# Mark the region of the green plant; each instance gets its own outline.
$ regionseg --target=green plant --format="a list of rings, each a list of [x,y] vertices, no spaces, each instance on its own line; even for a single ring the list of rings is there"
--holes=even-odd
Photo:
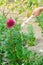
[[[24,43],[29,45],[32,46],[36,45],[36,39],[34,35],[33,28],[33,26],[32,25],[28,25],[27,30],[27,34],[23,33],[23,39]]]
[[[42,31],[43,34],[43,11],[40,16],[36,17],[36,22],[38,22],[40,27],[41,27]]]
[[[36,65],[37,64],[37,65],[43,65],[43,57],[42,56],[40,57],[41,56],[36,54],[35,52],[29,51],[28,49],[23,46],[23,43],[24,43],[24,39],[22,35],[24,33],[20,32],[21,31],[21,25],[20,24],[15,24],[14,27],[11,28],[8,28],[6,27],[6,21],[7,19],[3,15],[0,15],[0,20],[1,22],[0,22],[0,25],[1,27],[0,27],[0,63],[1,65],[22,65],[23,63],[24,65]],[[27,36],[26,41],[28,41],[28,38],[29,36]],[[30,25],[28,29],[32,29],[30,28],[31,26]],[[6,58],[7,60],[6,62],[4,62]],[[29,38],[29,41],[31,38]],[[3,60],[3,58],[5,59]],[[29,32],[30,35],[30,32]],[[33,35],[32,35],[33,36]],[[32,37],[33,38],[33,37]],[[33,42],[32,43],[33,43]],[[6,57],[5,56],[6,56]]]
[[[35,43],[35,37],[34,38],[33,27],[30,24],[28,28],[28,33],[26,34],[22,32],[20,32],[21,31],[21,25],[17,24],[16,22],[15,24],[14,27],[11,27],[11,28],[7,28],[7,25],[6,24],[8,24],[6,23],[8,19],[6,17],[9,14],[10,11],[14,12],[14,10],[18,9],[20,14],[27,8],[21,6],[22,4],[21,2],[19,2],[19,0],[16,0],[16,2],[13,3],[11,2],[11,3],[6,3],[7,0],[0,0],[0,6],[1,6],[3,5],[6,4],[8,10],[10,6],[12,5],[12,8],[8,12],[7,15],[5,16],[4,10],[3,13],[2,13],[3,15],[0,15],[0,65],[21,65],[24,64],[24,65],[43,65],[43,56],[38,55],[35,52],[29,51],[28,49],[23,46],[24,43],[28,43],[28,45],[32,46],[33,45],[37,44]],[[31,2],[29,0],[27,0],[26,4],[27,6],[30,6],[31,9]],[[34,4],[34,2],[36,2],[36,0],[33,0],[33,3],[32,4]],[[18,18],[15,19],[17,22]],[[16,4],[15,9],[14,6]],[[20,8],[19,10],[18,8]],[[27,7],[28,10],[28,7]],[[16,8],[16,7],[18,7]],[[6,59],[8,59],[6,60]],[[30,2],[30,3],[29,2]],[[20,4],[21,3],[21,4]],[[13,5],[12,4],[13,4]],[[4,8],[5,9],[5,8]],[[3,60],[4,59],[4,60]]]
[[[28,42],[30,46],[32,45],[36,45],[36,40],[34,34],[33,27],[34,26],[30,25],[28,27]]]

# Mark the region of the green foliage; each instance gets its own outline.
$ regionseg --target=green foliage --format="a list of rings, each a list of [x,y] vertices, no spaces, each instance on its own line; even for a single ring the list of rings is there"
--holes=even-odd
[[[25,43],[31,46],[32,46],[36,45],[36,41],[33,30],[33,26],[32,25],[28,25],[28,30],[27,31],[28,33],[27,34],[23,34],[23,38],[24,42]]]
[[[6,0],[0,0],[0,6],[1,6],[6,3]]]
[[[13,14],[15,10],[16,12],[16,9],[18,13],[21,14],[26,11],[29,10],[27,11],[31,10],[29,11],[33,10],[33,7],[32,6],[36,5],[37,8],[37,0],[24,0],[26,1],[22,0],[24,1],[20,0],[22,1],[18,0],[14,1],[15,0],[0,0],[0,6],[3,6],[3,4],[6,11],[6,7],[9,11],[10,13],[10,10]],[[25,4],[25,2],[26,2],[26,3]]]
[[[28,33],[26,34],[22,32],[20,32],[21,30],[21,25],[19,24],[15,24],[13,28],[8,29],[6,25],[7,18],[3,15],[0,15],[0,65],[23,65],[21,64],[28,65],[43,65],[43,56],[38,55],[34,52],[30,51],[22,45],[25,44],[27,44],[31,46],[35,45],[36,43],[33,31],[33,29],[32,25],[29,25],[28,28]],[[10,7],[9,3],[15,5],[16,4],[17,4],[16,7],[18,8],[14,8],[14,6],[12,6],[11,11],[14,12],[14,10],[18,9],[19,13],[20,14],[24,12],[25,10],[26,12],[26,8],[21,6],[23,3],[20,4],[19,0],[15,0],[17,1],[13,3],[13,2],[10,3],[10,2],[6,4],[6,5],[9,10],[9,5]],[[27,8],[29,7],[30,10],[31,6],[31,2],[32,1],[32,5],[33,4],[36,3],[37,0],[29,1],[30,0],[27,0],[26,4],[24,4],[28,7]],[[4,5],[5,4],[7,0],[0,0],[0,6]],[[16,22],[18,19],[19,18],[15,18]],[[7,58],[7,61],[4,61],[6,60]],[[19,4],[21,5],[18,5]],[[42,18],[43,18],[43,17],[42,16]],[[42,27],[42,24],[41,25]],[[4,60],[3,60],[3,59],[4,59]]]
[[[19,24],[15,24],[13,28],[8,29],[6,26],[6,21],[7,19],[2,15],[0,15],[0,64],[4,65],[8,64],[6,65],[23,65],[21,64],[28,65],[42,65],[43,63],[43,59],[41,55],[41,57],[35,53],[31,51],[30,51],[23,46],[24,41],[25,42],[24,38],[26,38],[26,42],[27,40],[31,46],[30,42],[28,40],[32,41],[31,40],[33,41],[31,43],[33,43],[34,36],[33,35],[32,28],[31,24],[28,28],[29,33],[27,34],[30,35],[26,37],[28,38],[24,37],[23,36],[22,34],[24,33],[20,32],[21,30],[21,25]],[[4,63],[5,59],[7,59],[6,63],[5,61]],[[3,59],[3,57],[4,58],[4,62]],[[31,35],[32,33],[32,37]],[[7,56],[5,57],[3,56]],[[33,38],[33,39],[32,40],[32,38]],[[34,44],[32,44],[32,45],[33,45]]]
[[[23,6],[22,5],[19,9],[19,14],[21,14],[24,10]]]
[[[33,27],[34,26],[30,25],[28,27],[28,42],[30,46],[33,45],[35,45],[36,44],[35,39],[34,32],[33,31]]]

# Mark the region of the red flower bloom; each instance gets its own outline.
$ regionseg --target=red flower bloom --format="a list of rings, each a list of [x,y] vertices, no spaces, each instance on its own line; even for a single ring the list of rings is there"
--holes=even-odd
[[[12,28],[14,26],[15,22],[13,19],[9,19],[7,22],[7,26],[8,28]]]

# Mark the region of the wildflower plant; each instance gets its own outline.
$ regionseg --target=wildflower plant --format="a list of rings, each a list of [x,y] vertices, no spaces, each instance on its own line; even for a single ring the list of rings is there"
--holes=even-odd
[[[7,24],[8,19],[1,15],[0,15],[1,18],[0,18],[0,25],[1,27],[0,27],[0,63],[1,65],[22,65],[23,63],[24,65],[33,65],[33,64],[36,65],[37,64],[37,65],[43,65],[43,59],[42,56],[40,57],[40,55],[37,55],[35,52],[29,51],[28,49],[23,46],[24,40],[23,39],[24,38],[22,34],[24,33],[20,32],[21,31],[21,25],[20,24],[14,24],[11,28],[7,27],[8,24]],[[13,23],[15,23],[13,22]],[[10,21],[10,20],[9,20]],[[14,21],[14,20],[13,20]],[[11,23],[10,24],[11,24]]]
[[[13,19],[9,19],[7,22],[7,27],[10,28],[14,26],[15,22]]]
[[[10,18],[8,19],[7,16],[5,16],[5,12],[3,11],[3,14],[2,15],[0,15],[0,65],[43,65],[43,56],[40,57],[40,55],[38,55],[35,52],[30,51],[26,48],[23,45],[25,41],[25,43],[27,42],[27,43],[29,43],[29,45],[34,45],[34,41],[35,41],[34,34],[33,34],[33,31],[30,32],[31,27],[29,27],[30,28],[28,32],[29,32],[28,34],[25,35],[25,34],[23,34],[23,32],[21,32],[21,25],[16,23],[16,21],[14,19]],[[18,7],[18,5],[16,6],[16,8],[14,8],[14,4],[19,4],[19,1],[18,0],[16,0],[16,2],[13,3],[13,7],[9,10],[14,11],[17,8],[18,10],[19,10],[19,14],[21,14],[24,11],[24,9],[27,9],[20,6],[20,7]],[[9,3],[7,5],[6,0],[0,0],[0,6],[2,6],[5,3],[6,5],[5,7],[7,7],[7,9],[9,9]],[[18,9],[18,8],[20,8],[20,9]],[[9,14],[9,12],[7,14]],[[21,5],[21,4],[20,5]],[[10,6],[11,6],[11,5]],[[32,34],[32,35],[31,35]],[[31,41],[31,42],[30,42]]]

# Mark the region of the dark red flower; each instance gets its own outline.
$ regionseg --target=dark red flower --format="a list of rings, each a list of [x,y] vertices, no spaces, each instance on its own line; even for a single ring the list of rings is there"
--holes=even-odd
[[[14,26],[15,22],[13,19],[9,19],[7,22],[7,26],[8,28],[12,28]]]

